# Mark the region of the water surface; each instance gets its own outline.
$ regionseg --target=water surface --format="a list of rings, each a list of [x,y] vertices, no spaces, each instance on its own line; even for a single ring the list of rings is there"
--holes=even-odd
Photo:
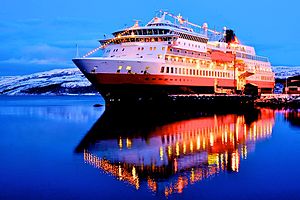
[[[300,199],[300,171],[298,167],[300,163],[300,121],[300,114],[296,111],[275,111],[267,109],[255,110],[244,113],[217,113],[155,111],[104,111],[104,107],[94,108],[94,104],[104,102],[100,97],[42,97],[38,96],[20,97],[9,97],[1,96],[0,101],[0,154],[1,158],[0,173],[0,199],[134,199],[138,198],[149,199],[254,199]]]

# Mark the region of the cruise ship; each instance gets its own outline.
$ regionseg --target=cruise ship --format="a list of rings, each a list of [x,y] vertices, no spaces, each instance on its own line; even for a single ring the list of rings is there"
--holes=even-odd
[[[208,24],[199,25],[192,23],[185,19],[180,15],[177,16],[165,11],[160,11],[153,19],[144,26],[140,26],[138,21],[131,27],[125,28],[114,32],[112,37],[99,40],[100,46],[81,57],[74,58],[73,61],[82,72],[97,89],[105,99],[115,99],[157,96],[175,94],[211,94],[220,93],[231,94],[236,93],[243,94],[246,85],[251,85],[257,88],[258,93],[272,93],[274,85],[274,74],[271,68],[271,64],[267,58],[256,55],[254,47],[241,44],[233,31],[224,27],[222,32],[209,29]],[[91,56],[97,54],[99,56]]]

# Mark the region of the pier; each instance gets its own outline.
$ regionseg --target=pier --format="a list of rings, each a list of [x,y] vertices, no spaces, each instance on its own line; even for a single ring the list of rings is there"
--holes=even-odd
[[[262,95],[259,99],[255,100],[255,105],[261,107],[267,107],[277,109],[286,108],[290,108],[299,109],[300,107],[300,95],[298,94],[271,94],[267,95]]]

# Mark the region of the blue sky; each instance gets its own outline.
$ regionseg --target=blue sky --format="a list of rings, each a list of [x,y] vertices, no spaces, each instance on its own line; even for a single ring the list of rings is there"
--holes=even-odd
[[[75,67],[70,60],[76,55],[76,44],[79,45],[81,55],[98,46],[97,39],[102,38],[104,34],[109,34],[113,31],[134,23],[134,19],[139,19],[144,24],[148,22],[160,8],[176,14],[180,14],[192,22],[199,24],[208,23],[209,27],[220,29],[224,26],[234,29],[239,39],[242,43],[255,46],[257,54],[269,57],[273,65],[286,65],[291,66],[300,65],[300,34],[299,12],[300,2],[293,0],[278,1],[264,0],[254,0],[248,1],[232,0],[226,5],[226,1],[178,0],[149,1],[133,0],[122,1],[86,0],[82,1],[74,0],[2,0],[0,12],[0,75],[8,75],[25,74],[57,68]]]

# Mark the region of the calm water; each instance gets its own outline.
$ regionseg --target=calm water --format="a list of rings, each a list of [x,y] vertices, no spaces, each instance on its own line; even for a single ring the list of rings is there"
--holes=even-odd
[[[0,101],[0,199],[166,199],[285,199],[300,199],[300,112],[292,111],[276,111],[264,109],[235,114],[229,113],[193,113],[154,111],[147,113],[140,111],[104,111],[104,107],[96,108],[92,106],[102,101],[99,97],[5,97],[1,96]]]

